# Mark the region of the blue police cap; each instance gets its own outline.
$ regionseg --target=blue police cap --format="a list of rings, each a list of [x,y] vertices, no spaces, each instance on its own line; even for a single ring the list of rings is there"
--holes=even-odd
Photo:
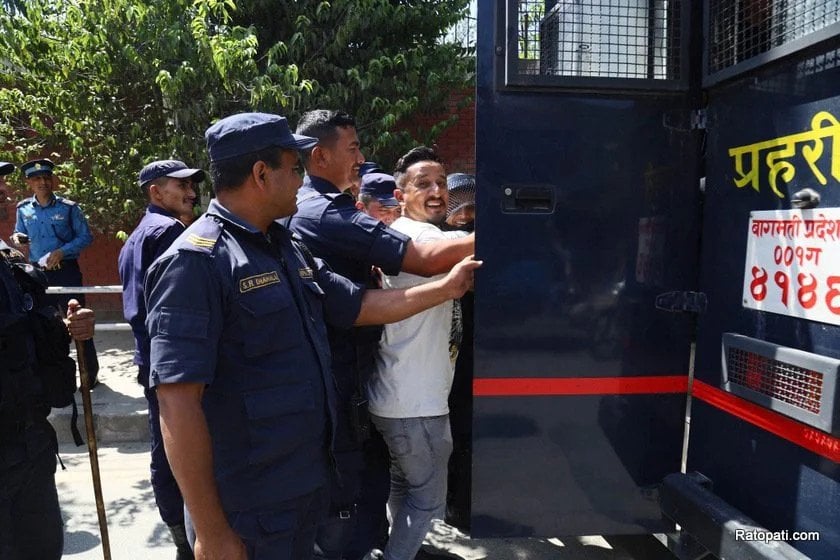
[[[29,178],[41,175],[52,175],[53,169],[56,165],[50,160],[45,158],[43,159],[38,159],[29,161],[23,164],[20,168],[26,179]]]
[[[207,129],[205,135],[210,160],[214,162],[248,154],[270,147],[278,147],[298,150],[311,148],[317,144],[318,139],[291,133],[286,117],[263,113],[240,113],[221,119]]]
[[[400,204],[394,196],[394,190],[397,188],[393,176],[377,172],[364,174],[361,179],[360,195],[367,195],[375,198],[384,206],[397,206]]]
[[[4,176],[12,173],[15,169],[15,165],[11,163],[3,161],[0,161],[0,176]]]
[[[140,187],[149,182],[162,177],[168,177],[180,179],[189,178],[196,182],[202,182],[205,178],[205,172],[199,169],[189,168],[184,162],[177,160],[159,160],[150,163],[143,167],[139,173],[138,180]]]
[[[370,161],[366,161],[360,165],[359,172],[359,176],[362,177],[369,173],[382,173],[384,172],[379,165],[380,164]]]

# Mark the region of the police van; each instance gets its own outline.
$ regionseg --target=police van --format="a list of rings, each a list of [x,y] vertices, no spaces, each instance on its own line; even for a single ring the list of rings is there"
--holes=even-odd
[[[491,0],[478,2],[476,137],[478,256],[486,261],[476,282],[471,535],[481,537],[666,534],[670,549],[679,557],[840,559],[840,126],[840,0]]]

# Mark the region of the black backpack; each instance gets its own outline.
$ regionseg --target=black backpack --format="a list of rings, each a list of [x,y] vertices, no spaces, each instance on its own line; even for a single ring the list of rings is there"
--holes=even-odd
[[[43,303],[46,286],[46,278],[40,270],[27,263],[12,263],[13,274],[31,306],[27,311],[28,329],[33,338],[36,355],[34,370],[41,382],[43,403],[52,408],[63,408],[72,405],[71,430],[76,446],[84,443],[77,426],[78,411],[75,400],[76,386],[76,365],[69,355],[71,338],[59,311],[54,307]]]
[[[69,346],[71,339],[64,323],[57,309],[50,305],[28,312],[28,318],[35,345],[37,360],[35,371],[41,380],[46,404],[53,408],[61,408],[75,404],[76,380],[76,365],[69,355]]]

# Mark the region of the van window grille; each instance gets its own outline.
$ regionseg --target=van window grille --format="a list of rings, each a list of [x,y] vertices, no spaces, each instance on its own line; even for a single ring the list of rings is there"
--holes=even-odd
[[[727,368],[729,382],[750,389],[814,414],[819,414],[823,389],[823,374],[818,372],[767,357],[738,348],[728,347]]]
[[[835,23],[840,22],[840,0],[709,0],[708,9],[708,52],[707,74],[713,74],[776,48],[813,34]]]
[[[681,79],[682,33],[681,8],[681,0],[517,0],[516,52],[517,73],[523,75],[592,78],[613,78],[659,80],[677,80]]]

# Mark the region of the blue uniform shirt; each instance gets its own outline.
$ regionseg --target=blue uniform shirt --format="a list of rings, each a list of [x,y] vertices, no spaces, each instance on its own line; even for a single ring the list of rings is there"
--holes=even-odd
[[[385,274],[394,275],[399,274],[410,237],[388,227],[378,220],[358,210],[351,195],[341,192],[330,182],[320,178],[307,176],[298,192],[296,214],[291,218],[289,227],[302,238],[314,255],[327,261],[335,271],[358,283],[369,282],[372,266],[378,266]],[[366,327],[349,330],[330,326],[329,332],[333,369],[342,402],[346,407],[354,393],[363,381],[364,369],[371,370],[381,331],[381,327]],[[342,470],[360,468],[361,458],[356,452],[358,447],[349,430],[349,416],[339,426],[337,449],[343,453],[336,457]]]
[[[36,262],[45,255],[59,248],[64,252],[64,259],[77,259],[81,251],[89,245],[93,239],[86,220],[80,208],[75,202],[53,195],[47,205],[41,206],[33,195],[17,204],[16,222],[14,231],[28,235],[30,239],[30,262]]]
[[[192,381],[205,384],[203,407],[212,439],[214,472],[225,512],[267,511],[287,500],[310,492],[327,483],[327,449],[334,430],[337,404],[326,332],[326,322],[345,328],[354,322],[360,311],[363,288],[334,273],[317,259],[312,268],[291,242],[290,232],[278,224],[272,224],[267,236],[229,212],[214,200],[206,213],[185,231],[151,267],[146,278],[147,326],[151,339],[150,385]]]
[[[118,258],[118,269],[123,288],[123,304],[124,316],[131,326],[135,340],[134,363],[144,369],[149,367],[150,342],[145,323],[146,313],[143,285],[145,274],[155,259],[165,251],[186,228],[183,224],[165,210],[150,203],[145,214],[122,248]],[[146,379],[140,381],[147,385]]]
[[[315,255],[327,261],[334,270],[356,282],[366,282],[369,277],[371,266],[376,265],[387,275],[399,274],[410,237],[388,227],[378,220],[356,209],[355,202],[350,194],[342,193],[331,183],[321,178],[306,176],[297,196],[298,212],[291,218],[290,229],[301,236],[305,243]]]

